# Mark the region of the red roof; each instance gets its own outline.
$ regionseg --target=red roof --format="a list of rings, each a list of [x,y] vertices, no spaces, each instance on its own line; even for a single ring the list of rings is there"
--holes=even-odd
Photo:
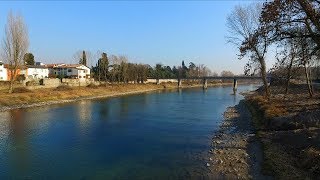
[[[18,69],[26,69],[26,66],[23,65],[21,66],[22,65],[18,66]],[[9,64],[4,64],[4,68],[8,69],[10,66]]]
[[[46,67],[51,68],[76,68],[80,66],[84,66],[81,64],[49,64],[45,65]]]

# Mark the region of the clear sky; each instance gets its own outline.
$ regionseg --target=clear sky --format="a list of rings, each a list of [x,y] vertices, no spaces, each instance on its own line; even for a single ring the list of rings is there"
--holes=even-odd
[[[160,62],[165,65],[180,65],[183,59],[187,64],[191,61],[197,64],[204,64],[214,71],[219,73],[223,70],[230,70],[236,73],[242,73],[246,60],[238,60],[237,56],[238,50],[232,45],[226,43],[227,30],[226,25],[226,18],[235,5],[251,3],[248,1],[214,1],[194,2],[190,1],[160,2],[137,1],[133,2],[128,1],[112,2],[95,1],[91,2],[82,1],[56,2],[23,2],[0,2],[0,37],[3,38],[7,14],[11,9],[14,13],[19,12],[24,18],[29,30],[30,46],[29,51],[33,53],[37,61],[46,63],[71,62],[76,51],[83,50],[89,50],[94,54],[98,50],[106,52],[107,54],[126,55],[131,62],[147,63],[153,66]]]

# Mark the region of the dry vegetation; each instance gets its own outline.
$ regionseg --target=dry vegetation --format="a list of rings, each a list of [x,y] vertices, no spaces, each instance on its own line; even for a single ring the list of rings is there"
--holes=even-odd
[[[281,86],[271,87],[272,95],[269,101],[263,99],[259,90],[255,94],[247,96],[247,101],[253,115],[254,123],[259,131],[258,133],[263,144],[264,148],[264,156],[265,160],[264,165],[264,173],[275,175],[276,178],[283,179],[315,179],[320,176],[320,103],[319,88],[314,88],[315,94],[313,98],[309,98],[308,91],[306,85],[290,85],[289,94],[285,95],[283,94],[284,90]]]
[[[161,85],[149,84],[133,84],[123,85],[119,84],[119,85],[98,86],[92,87],[94,86],[84,87],[74,87],[72,88],[68,86],[60,86],[56,88],[31,90],[26,89],[22,87],[18,87],[14,89],[14,93],[12,94],[6,93],[8,92],[4,90],[0,92],[0,106],[12,106],[16,105],[38,103],[40,102],[55,101],[73,99],[90,97],[101,96],[113,96],[118,94],[129,93],[141,92],[149,90],[155,90],[165,88]]]

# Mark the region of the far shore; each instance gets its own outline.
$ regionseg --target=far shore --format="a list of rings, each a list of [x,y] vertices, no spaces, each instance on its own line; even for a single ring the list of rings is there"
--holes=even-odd
[[[115,84],[106,86],[94,87],[75,87],[66,89],[62,89],[58,90],[57,88],[39,89],[23,92],[9,94],[1,92],[0,107],[0,111],[6,111],[16,109],[35,107],[57,104],[75,102],[75,101],[106,98],[121,96],[144,93],[154,91],[161,90],[178,89],[175,83],[166,83],[161,85],[153,84]],[[230,86],[234,83],[208,83],[208,87],[225,86]],[[187,85],[184,85],[180,88],[198,88],[202,87],[202,84],[191,84]],[[238,83],[241,84],[249,84],[247,83]]]

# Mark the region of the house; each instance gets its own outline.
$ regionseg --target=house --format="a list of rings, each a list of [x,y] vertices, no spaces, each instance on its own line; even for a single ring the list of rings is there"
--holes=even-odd
[[[43,66],[37,66],[28,65],[24,66],[19,66],[19,67],[16,71],[14,78],[18,78],[18,76],[21,76],[24,80],[24,78],[33,79],[39,79],[48,78],[49,74],[49,71],[47,67]],[[11,71],[9,67],[10,67],[9,64],[5,64],[0,61],[0,81],[7,81],[11,80],[12,75],[13,71]]]
[[[20,78],[22,74],[21,74],[25,69],[25,67],[23,66],[18,66],[16,70],[14,71],[9,64],[3,64],[3,66],[5,70],[2,71],[6,74],[7,78],[6,76],[6,81],[10,81],[12,78],[16,80]]]
[[[57,76],[70,78],[79,79],[83,79],[90,78],[90,68],[87,67],[87,66],[80,64],[50,64],[45,66],[49,69],[49,76],[52,77],[57,77]]]
[[[49,76],[49,69],[47,67],[42,65],[43,66],[35,65],[26,65],[26,68],[22,74],[24,74],[26,78],[31,79],[39,79],[48,78]]]
[[[6,69],[4,64],[1,60],[0,63],[0,81],[7,81],[8,80],[8,76],[7,69]]]

